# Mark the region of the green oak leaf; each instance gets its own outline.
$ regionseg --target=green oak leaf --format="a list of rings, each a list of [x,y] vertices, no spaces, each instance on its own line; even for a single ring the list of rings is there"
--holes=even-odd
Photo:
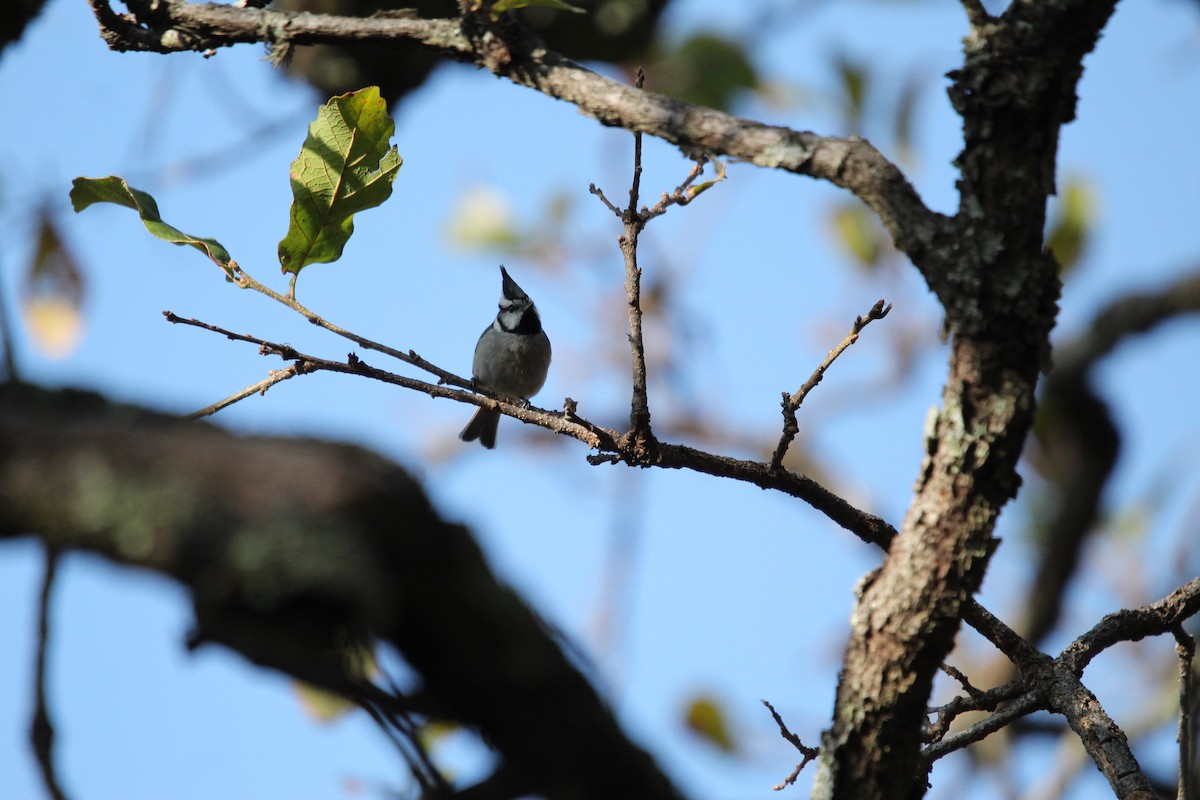
[[[390,196],[393,182],[402,163],[396,147],[389,144],[395,127],[377,87],[373,86],[335,97],[322,106],[290,171],[293,195],[288,232],[277,248],[282,271],[296,274],[308,264],[338,260],[353,229],[353,214],[381,205]]]
[[[157,238],[179,245],[186,245],[200,250],[229,274],[229,266],[232,260],[227,250],[215,239],[193,236],[180,231],[162,220],[155,199],[147,193],[130,187],[124,179],[116,176],[108,176],[103,178],[88,178],[80,177],[73,180],[70,195],[74,210],[78,213],[96,203],[111,203],[135,210],[139,215],[146,229]]]

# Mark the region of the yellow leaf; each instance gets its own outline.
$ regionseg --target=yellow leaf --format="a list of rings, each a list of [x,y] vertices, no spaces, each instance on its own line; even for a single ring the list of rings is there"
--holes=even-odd
[[[82,337],[83,325],[82,317],[77,306],[68,302],[61,298],[49,297],[35,297],[25,301],[23,308],[26,328],[35,347],[46,357],[56,359],[65,358],[74,351]]]
[[[1083,179],[1075,178],[1067,181],[1058,203],[1054,220],[1050,225],[1046,237],[1046,245],[1056,258],[1064,275],[1077,265],[1085,252],[1095,221],[1095,192],[1089,183]]]
[[[878,264],[883,252],[878,224],[870,211],[860,204],[838,206],[833,213],[832,227],[836,239],[860,266],[871,268]]]
[[[48,358],[64,358],[72,352],[82,338],[83,321],[80,309],[83,297],[83,277],[79,264],[69,252],[49,216],[44,213],[41,218],[37,246],[22,285],[21,303],[26,329],[35,347]]]
[[[710,695],[702,694],[694,697],[688,704],[685,714],[686,724],[689,730],[711,745],[728,754],[736,754],[737,746],[731,735],[724,710],[720,706],[718,700]]]

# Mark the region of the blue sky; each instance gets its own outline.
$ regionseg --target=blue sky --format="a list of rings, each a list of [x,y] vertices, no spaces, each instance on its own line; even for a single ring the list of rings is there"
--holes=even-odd
[[[319,375],[293,380],[221,413],[216,420],[237,430],[316,435],[362,443],[410,467],[445,514],[473,526],[498,572],[593,655],[602,683],[631,732],[654,751],[681,786],[697,798],[766,797],[795,761],[757,700],[769,698],[808,743],[828,720],[853,584],[878,556],[807,507],[754,488],[684,473],[587,466],[581,445],[552,446],[506,419],[492,454],[456,442],[470,409],[343,376]],[[218,238],[253,276],[282,289],[274,255],[290,202],[287,171],[319,102],[307,90],[272,73],[255,45],[220,52],[215,58],[109,53],[84,2],[53,0],[22,42],[0,56],[0,94],[11,114],[0,130],[0,278],[10,307],[18,296],[37,208],[49,207],[86,272],[85,336],[71,356],[54,361],[17,342],[24,377],[49,384],[90,386],[121,400],[187,413],[260,379],[273,367],[251,348],[162,321],[163,309],[340,359],[349,348],[262,297],[235,290],[198,254],[151,239],[130,212],[105,207],[74,216],[66,199],[72,177],[119,174],[154,194],[166,219],[189,232]],[[396,142],[405,161],[388,204],[360,215],[343,261],[304,271],[298,296],[326,319],[466,374],[476,336],[494,313],[500,260],[539,304],[556,359],[537,404],[555,409],[568,394],[602,422],[619,423],[627,398],[627,367],[607,357],[624,352],[616,223],[586,190],[593,181],[615,198],[627,191],[631,138],[602,128],[572,108],[463,66],[443,69],[396,111]],[[919,462],[923,416],[938,399],[946,354],[936,337],[940,313],[912,268],[900,265],[870,275],[853,267],[829,229],[830,206],[847,198],[823,183],[733,164],[716,190],[651,224],[640,257],[647,276],[673,275],[687,340],[669,340],[681,369],[677,384],[652,386],[656,422],[686,408],[767,446],[779,435],[778,393],[796,389],[854,319],[881,296],[896,304],[832,369],[800,415],[807,448],[851,500],[899,524]],[[355,797],[356,787],[402,786],[406,773],[383,737],[362,717],[319,726],[307,718],[288,683],[212,648],[186,654],[187,598],[163,580],[73,554],[64,566],[54,607],[51,689],[67,790],[87,798]],[[1064,292],[1058,340],[1077,332],[1101,304],[1133,289],[1153,289],[1197,264],[1200,161],[1194,146],[1200,95],[1200,20],[1192,3],[1153,0],[1122,4],[1086,68],[1077,120],[1063,131],[1059,175],[1084,177],[1094,189],[1099,214],[1088,254]],[[1194,319],[1125,345],[1105,364],[1099,383],[1127,436],[1108,506],[1123,513],[1163,491],[1142,539],[1094,546],[1066,617],[1075,633],[1118,605],[1152,599],[1174,587],[1167,554],[1194,541],[1200,428],[1194,414],[1200,326]],[[739,114],[840,136],[831,56],[843,52],[872,65],[872,106],[887,111],[908,74],[925,75],[909,175],[929,206],[952,211],[959,130],[939,77],[957,65],[966,22],[957,3],[814,3],[797,23],[772,32],[754,51],[761,72],[797,99],[786,105],[750,98]],[[0,776],[6,798],[42,796],[25,740],[40,552],[31,542],[0,545]],[[503,197],[520,227],[538,226],[553,195],[569,199],[565,257],[545,264],[456,244],[446,232],[463,197],[485,189]],[[1028,578],[1020,502],[1008,508],[983,600],[1002,614]],[[726,708],[743,754],[724,757],[683,730],[682,707],[696,693],[713,693]],[[679,1],[666,22],[674,36],[707,29],[746,33],[743,4]],[[643,187],[648,200],[679,183],[689,166],[670,146],[647,141]],[[1088,676],[1121,707],[1127,653],[1105,656]],[[961,762],[934,772],[934,797],[960,796]],[[917,354],[912,370],[895,378],[900,336],[910,336]],[[1111,565],[1133,554],[1145,580],[1123,585]],[[469,746],[451,741],[442,756],[462,771],[472,770]],[[1025,752],[1021,779],[1032,786],[1050,756]],[[887,124],[872,120],[863,133],[891,154]],[[1092,777],[1076,784],[1070,797],[1103,796],[1104,786]],[[188,169],[197,158],[241,147],[244,156]],[[243,146],[254,130],[275,121],[280,132]],[[1169,771],[1169,753],[1147,751],[1147,762]],[[1000,796],[980,782],[971,797]],[[808,773],[790,794],[807,794]]]

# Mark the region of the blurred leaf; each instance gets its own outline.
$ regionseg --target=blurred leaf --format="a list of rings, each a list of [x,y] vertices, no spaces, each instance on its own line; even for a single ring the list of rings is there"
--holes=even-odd
[[[1094,190],[1087,181],[1078,178],[1068,179],[1058,203],[1056,217],[1050,226],[1046,238],[1046,245],[1059,262],[1062,275],[1066,275],[1077,265],[1085,250],[1094,226]]]
[[[846,124],[850,131],[857,132],[861,130],[864,113],[868,78],[867,68],[863,64],[851,60],[841,53],[836,59],[836,66],[843,106],[846,113]]]
[[[496,21],[501,14],[507,11],[530,7],[544,7],[577,13],[585,13],[585,9],[570,5],[562,0],[498,0],[491,6],[491,18]]]
[[[442,719],[430,719],[419,727],[418,734],[420,742],[427,750],[432,748],[442,740],[461,729],[459,725],[453,721]]]
[[[910,75],[903,85],[897,103],[894,127],[894,136],[896,147],[900,157],[906,161],[912,160],[914,152],[913,137],[913,123],[924,80],[919,75],[915,73]]]
[[[884,248],[881,239],[881,232],[875,217],[866,207],[858,203],[838,205],[833,212],[832,228],[837,241],[851,256],[860,267],[871,268],[878,264],[882,256]]]
[[[711,745],[728,754],[737,752],[737,747],[730,733],[726,715],[716,698],[710,695],[702,694],[696,696],[688,703],[685,714],[686,724],[689,730]]]
[[[358,705],[344,696],[300,681],[294,681],[293,686],[304,710],[318,723],[330,723],[356,709]],[[368,682],[379,670],[372,648],[364,644],[354,643],[345,646],[340,652],[347,674]]]
[[[294,682],[294,689],[306,713],[315,721],[323,724],[332,722],[357,708],[356,704],[341,695],[318,688],[302,682]]]
[[[182,232],[162,220],[153,196],[129,186],[124,179],[116,176],[109,176],[104,178],[77,178],[73,180],[70,195],[74,209],[78,213],[96,203],[105,202],[120,205],[137,211],[146,229],[158,238],[179,245],[188,245],[199,250],[228,272],[228,266],[232,260],[230,255],[221,244],[214,239],[193,236]]]
[[[23,311],[26,330],[37,349],[48,358],[57,359],[65,358],[72,353],[82,338],[83,320],[78,306],[72,304],[59,297],[35,296],[24,300]]]
[[[757,88],[759,81],[756,71],[741,45],[714,34],[702,33],[687,39],[676,50],[666,53],[647,71],[655,90],[685,101],[727,111],[740,92]]]
[[[393,182],[402,163],[396,147],[388,144],[395,128],[376,86],[334,97],[320,109],[298,156],[291,166],[291,183],[294,195],[287,234],[277,248],[282,271],[296,274],[308,264],[337,261],[353,231],[353,214],[381,205],[390,196]]]
[[[48,358],[64,358],[74,350],[82,336],[83,324],[80,308],[83,297],[83,277],[78,261],[71,255],[49,215],[43,211],[40,216],[37,244],[22,286],[21,303],[26,328],[35,347]]]
[[[452,212],[447,225],[447,233],[452,243],[465,249],[510,248],[516,245],[521,238],[516,226],[511,205],[503,194],[493,187],[479,186],[468,190],[461,197]]]

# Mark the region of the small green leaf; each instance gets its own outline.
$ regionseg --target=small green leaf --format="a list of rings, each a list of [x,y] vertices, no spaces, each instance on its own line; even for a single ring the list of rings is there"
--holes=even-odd
[[[576,13],[586,13],[585,9],[570,5],[562,0],[498,0],[492,5],[490,15],[493,20],[497,20],[502,13],[527,7],[539,6]]]
[[[1046,245],[1053,253],[1060,265],[1061,273],[1065,276],[1076,266],[1084,254],[1094,226],[1095,211],[1094,190],[1086,180],[1076,178],[1068,180],[1058,203],[1056,218],[1051,225],[1046,237]]]
[[[718,183],[726,180],[725,170],[726,166],[724,162],[716,161],[715,163],[716,176],[711,179],[689,187],[686,193],[689,202]]]
[[[353,214],[381,205],[390,196],[393,182],[402,163],[396,147],[389,144],[395,128],[377,88],[373,86],[333,98],[321,108],[296,159],[291,166],[291,183],[294,196],[287,235],[279,242],[278,255],[283,272],[298,274],[308,264],[338,260],[353,229]]]
[[[162,220],[153,196],[129,186],[124,179],[115,175],[102,178],[75,178],[70,195],[75,212],[80,212],[96,203],[105,202],[120,205],[137,211],[146,229],[157,238],[179,245],[188,245],[199,250],[228,272],[232,258],[221,244],[214,239],[192,236],[182,232]]]

